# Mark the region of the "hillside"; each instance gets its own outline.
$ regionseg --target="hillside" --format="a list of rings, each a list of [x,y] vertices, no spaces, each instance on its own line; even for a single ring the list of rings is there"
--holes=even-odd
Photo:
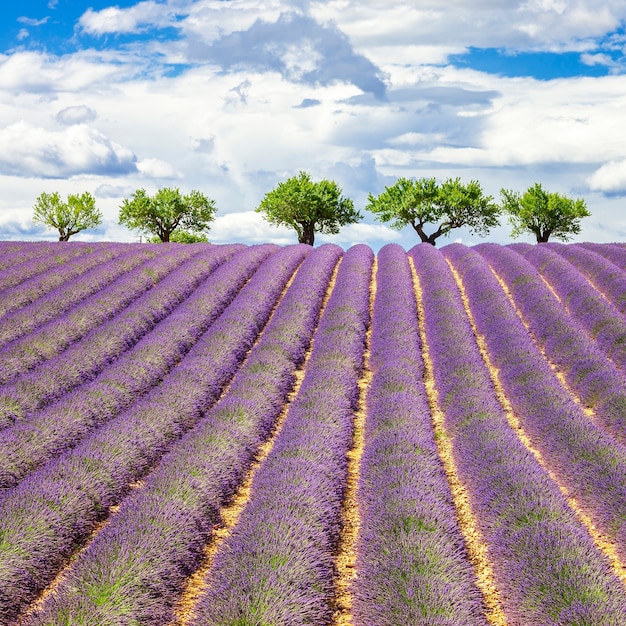
[[[0,242],[0,625],[178,625],[459,625],[490,624],[615,626],[626,623],[626,244],[450,245],[438,249],[424,243],[407,252],[392,243],[375,255],[368,246],[322,246],[39,243]]]

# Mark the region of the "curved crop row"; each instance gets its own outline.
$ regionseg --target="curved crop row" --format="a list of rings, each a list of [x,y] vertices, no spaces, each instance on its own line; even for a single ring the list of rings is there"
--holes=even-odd
[[[220,522],[220,509],[241,482],[260,444],[267,438],[292,386],[294,369],[301,363],[311,338],[333,268],[342,254],[340,248],[328,245],[311,252],[299,269],[293,282],[278,304],[270,321],[226,392],[193,429],[171,448],[140,490],[126,500],[107,526],[77,561],[67,578],[29,624],[60,623],[68,613],[78,622],[96,624],[127,621],[145,624],[167,624],[174,618],[173,608],[188,575],[200,565],[203,548]],[[123,573],[115,565],[120,553],[126,555]]]
[[[189,260],[181,267],[167,276],[130,306],[102,325],[94,329],[67,349],[24,374],[13,382],[0,387],[0,427],[26,420],[31,412],[59,397],[66,396],[70,390],[93,379],[112,362],[119,372],[124,367],[130,368],[126,378],[134,381],[138,367],[132,367],[131,362],[145,361],[143,378],[137,381],[140,386],[134,393],[162,374],[158,368],[152,372],[158,362],[167,363],[158,367],[169,367],[192,340],[184,337],[197,336],[216,314],[216,305],[234,294],[241,282],[230,285],[223,273],[211,277],[213,271],[232,256],[233,250],[226,247]],[[260,249],[244,252],[234,264],[240,263],[242,271],[238,281],[247,280],[255,266],[249,263],[260,263]],[[183,327],[174,322],[173,313],[188,315],[185,310],[194,308],[198,317],[190,317],[192,323]],[[158,358],[144,353],[152,338],[151,352],[161,354]],[[218,294],[213,301],[207,297],[215,288]],[[212,283],[217,280],[221,281],[219,289]],[[131,361],[119,361],[121,356]],[[162,341],[162,350],[157,344]]]
[[[434,439],[429,406],[423,382],[424,374],[412,276],[406,253],[396,244],[383,247],[378,256],[377,289],[372,321],[371,364],[374,374],[367,396],[365,431],[365,447],[361,463],[358,498],[361,517],[357,551],[358,576],[353,584],[354,624],[385,626],[399,624],[486,624],[481,595],[476,586],[473,572],[456,518],[454,504]]]
[[[352,441],[353,417],[358,397],[358,381],[362,365],[369,314],[369,291],[373,253],[366,246],[355,246],[345,253],[336,278],[336,283],[314,337],[312,350],[299,391],[289,407],[284,424],[268,456],[255,474],[251,497],[231,535],[227,537],[216,555],[209,577],[209,589],[200,600],[192,624],[217,624],[248,623],[292,625],[328,623],[332,612],[334,555],[341,527],[341,510],[347,471],[347,451]]]
[[[180,305],[148,333],[130,350],[105,369],[95,380],[75,390],[10,428],[0,431],[0,487],[13,486],[28,473],[55,455],[70,448],[95,427],[111,418],[159,382],[184,356],[202,334],[229,304],[244,284],[270,252],[271,248],[260,246],[247,249],[219,267]],[[198,267],[205,273],[218,264],[220,256]],[[112,321],[112,333],[117,329]]]
[[[541,453],[559,480],[576,499],[581,507],[592,519],[596,527],[614,544],[623,563],[626,556],[626,450],[593,424],[562,386],[554,373],[539,351],[529,340],[526,330],[493,274],[478,253],[454,244],[446,248],[446,255],[452,260],[463,280],[478,331],[484,336],[490,356],[498,369],[501,382],[512,407],[534,445]]]
[[[108,243],[102,246],[80,249],[82,254],[76,254],[71,255],[62,251],[44,258],[47,262],[46,271],[34,273],[34,267],[29,263],[20,274],[20,283],[10,287],[0,284],[0,317],[28,304],[52,290],[79,276],[94,267],[111,259],[118,257],[133,244]],[[60,262],[63,263],[61,272],[58,266]],[[22,275],[29,274],[28,278],[24,279]],[[58,261],[60,257],[62,261]]]
[[[167,450],[172,443],[199,420],[202,411],[208,409],[234,374],[266,322],[278,297],[305,253],[297,246],[280,250],[269,256],[222,314],[163,382],[131,408],[86,437],[79,445],[32,474],[7,494],[0,505],[0,621],[15,619],[19,613],[46,585],[77,546],[85,542],[95,525],[130,489],[129,485],[143,475]]]
[[[119,257],[93,268],[77,279],[63,284],[30,304],[6,315],[0,328],[1,363],[0,381],[4,383],[11,377],[10,372],[15,370],[19,373],[26,371],[17,355],[22,354],[22,360],[26,360],[25,354],[31,352],[40,359],[47,358],[55,352],[59,339],[50,348],[44,338],[43,326],[54,323],[75,326],[83,325],[88,329],[102,323],[107,317],[95,317],[102,309],[111,311],[110,316],[116,311],[115,306],[121,297],[115,295],[115,287],[131,281],[131,276],[143,276],[144,291],[166,273],[193,253],[184,249],[173,250],[158,256],[153,248],[133,248]],[[75,340],[77,333],[73,328],[67,331],[67,338],[63,338],[64,346]],[[15,342],[22,337],[21,350]],[[96,308],[93,302],[101,302],[100,307]]]
[[[626,246],[617,243],[611,244],[582,243],[581,246],[597,253],[603,256],[623,270],[626,270]]]
[[[581,400],[594,409],[595,419],[608,432],[622,444],[626,444],[626,378],[584,332],[544,284],[534,267],[515,252],[505,247],[491,244],[481,244],[477,248],[483,257],[488,260],[497,276],[503,280],[537,343],[545,350],[546,355],[564,375],[568,384]]]
[[[74,258],[88,258],[104,249],[116,248],[121,252],[133,244],[113,244],[109,243],[96,245],[79,242],[66,246],[60,247],[51,243],[30,245],[22,250],[11,254],[12,261],[17,261],[8,265],[0,271],[0,291],[9,291],[26,281],[50,270],[58,270]],[[4,311],[0,306],[0,315],[4,315]]]
[[[442,253],[430,246],[418,246],[411,250],[422,291],[426,330],[440,406],[445,415],[445,426],[453,448],[457,471],[468,492],[469,498],[493,568],[501,602],[507,617],[514,623],[545,626],[569,623],[592,623],[598,626],[618,623],[626,618],[626,595],[621,584],[574,515],[557,486],[524,445],[510,426],[497,397],[454,280]],[[457,265],[467,249],[454,244],[444,249],[445,255]],[[486,309],[494,305],[492,293],[484,294],[479,304]],[[494,278],[484,261],[479,265]],[[480,305],[470,299],[472,312]],[[466,275],[466,288],[474,278]]]
[[[622,314],[626,316],[626,276],[622,268],[618,267],[613,263],[596,252],[575,244],[565,245],[567,244],[548,243],[549,249],[554,250],[575,266]]]
[[[52,252],[58,252],[58,242],[43,241],[41,242],[32,242],[0,241],[0,273],[7,269],[27,262],[31,262],[38,258],[44,257]],[[88,244],[81,244],[84,246],[90,245]]]
[[[568,311],[605,353],[622,371],[626,373],[626,321],[615,307],[600,294],[581,273],[560,255],[544,246],[529,246],[522,248],[513,248],[537,269],[550,287],[558,296]]]

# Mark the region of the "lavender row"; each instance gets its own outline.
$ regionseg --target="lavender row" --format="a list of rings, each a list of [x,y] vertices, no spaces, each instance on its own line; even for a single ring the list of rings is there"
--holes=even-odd
[[[475,248],[491,265],[496,274],[504,281],[515,303],[535,340],[545,351],[546,355],[564,375],[568,384],[581,400],[594,409],[595,419],[609,433],[622,444],[626,444],[626,378],[584,332],[580,325],[571,317],[544,283],[535,268],[514,251],[494,244],[482,244]]]
[[[563,244],[551,243],[546,245],[574,265],[622,314],[626,316],[626,273],[623,268],[618,267],[610,261],[599,254],[576,244]]]
[[[201,335],[222,312],[272,249],[269,245],[249,248],[222,265],[201,284],[186,301],[172,311],[131,349],[110,365],[93,380],[13,426],[0,432],[0,487],[8,487],[16,484],[29,472],[54,456],[71,447],[93,429],[114,416],[159,382],[183,357]],[[204,259],[202,264],[196,267],[205,275],[231,254],[227,247],[216,251],[212,260]],[[162,286],[183,277],[176,271]],[[179,270],[188,278],[187,270],[194,270],[187,263]],[[111,322],[112,330],[117,326]],[[189,291],[194,285],[187,285]]]
[[[626,619],[626,596],[623,587],[574,515],[557,486],[522,443],[509,425],[498,400],[451,272],[442,252],[423,244],[411,250],[422,289],[426,333],[439,401],[459,478],[466,488],[478,528],[485,542],[503,608],[508,620],[529,626],[583,623],[608,626]],[[456,245],[444,247],[444,253],[456,263],[467,249]],[[486,308],[492,305],[492,298],[484,294],[485,300],[481,302]],[[480,265],[489,272],[483,260]]]
[[[0,622],[12,620],[44,588],[75,549],[86,541],[98,521],[129,492],[131,483],[142,477],[180,436],[198,421],[202,412],[213,404],[236,371],[268,318],[287,281],[305,254],[300,245],[276,251],[269,256],[220,317],[198,341],[187,355],[162,383],[129,409],[88,436],[78,446],[32,474],[16,488],[10,490],[0,505],[0,596]],[[122,554],[118,566],[125,567]],[[261,247],[268,251],[274,247],[267,245]]]
[[[100,372],[126,352],[131,351],[133,355],[126,357],[137,364],[139,359],[145,361],[145,375],[136,382],[143,385],[154,379],[149,369],[158,363],[172,365],[176,357],[193,338],[184,340],[185,334],[199,334],[207,321],[207,306],[209,318],[215,315],[212,301],[207,299],[206,294],[211,292],[211,285],[207,284],[184,306],[197,308],[198,318],[190,328],[179,327],[174,319],[167,319],[180,303],[191,295],[213,270],[233,254],[233,247],[213,247],[208,254],[193,258],[166,277],[127,308],[100,326],[87,333],[82,339],[38,366],[23,374],[15,381],[0,387],[0,427],[27,419],[30,413],[55,399],[65,396],[74,388],[95,378]],[[164,345],[162,351],[149,336],[154,337],[158,333],[164,334]],[[156,358],[145,353],[146,343],[151,346],[150,353],[159,353]],[[223,278],[223,287],[233,293],[227,278]],[[117,371],[131,363],[125,361],[116,365]],[[139,346],[134,345],[145,336],[146,340]],[[56,327],[57,332],[63,333],[63,325]],[[130,371],[138,371],[136,364]]]
[[[437,624],[468,626],[487,623],[480,593],[477,587],[458,523],[451,493],[435,442],[429,406],[423,381],[424,373],[412,276],[406,253],[398,245],[390,244],[380,250],[378,257],[377,289],[372,321],[371,366],[374,373],[368,392],[363,454],[360,471],[358,494],[360,525],[357,547],[357,575],[353,587],[353,624],[387,626],[403,623],[416,625]]]
[[[65,312],[72,308],[72,319],[80,315],[75,309],[81,306],[86,298],[104,290],[112,283],[141,264],[146,264],[157,255],[157,251],[153,246],[132,248],[118,257],[95,267],[88,271],[77,279],[67,281],[30,304],[8,314],[4,317],[0,326],[0,345],[4,345],[21,337],[39,330],[41,326]],[[175,259],[177,254],[173,251],[159,257],[160,263],[168,263],[170,258]],[[6,354],[3,350],[3,361]]]
[[[67,578],[30,624],[58,623],[69,613],[76,622],[93,624],[130,622],[145,624],[166,624],[174,618],[173,610],[187,576],[200,565],[204,546],[220,521],[220,509],[242,481],[260,444],[267,438],[293,384],[293,371],[302,360],[313,333],[332,271],[342,253],[338,247],[327,245],[312,251],[298,271],[294,281],[280,302],[259,341],[253,348],[244,365],[236,374],[227,392],[203,417],[199,424],[173,446],[139,492],[126,500],[108,525],[76,562]],[[120,554],[124,555],[124,573],[116,567]],[[108,590],[112,590],[100,604],[95,598],[104,597]]]
[[[97,252],[100,248],[117,248],[121,251],[133,244],[92,244],[77,242],[62,247],[48,243],[42,244],[32,244],[11,254],[11,263],[4,268],[0,270],[0,292],[14,287],[25,281],[51,269],[58,269],[72,259],[89,256]]]
[[[55,251],[59,251],[58,242],[22,242],[0,241],[0,273],[7,269],[47,255]]]
[[[30,303],[51,290],[79,276],[88,270],[102,263],[120,256],[131,244],[103,244],[81,254],[70,257],[66,254],[58,253],[53,256],[55,263],[45,271],[37,274],[9,288],[0,288],[0,317]],[[62,271],[59,265],[58,258],[63,258]],[[44,258],[49,259],[52,255]]]
[[[585,331],[622,371],[626,373],[626,321],[615,307],[602,296],[598,292],[568,261],[545,246],[534,246],[510,248],[522,254],[524,258],[536,268],[561,300],[568,311],[585,330]]]
[[[198,248],[180,246],[132,270],[130,265],[113,261],[95,269],[99,280],[89,280],[97,288],[92,296],[74,304],[66,315],[61,314],[69,305],[64,301],[63,294],[51,294],[5,318],[6,324],[0,328],[0,338],[18,337],[0,349],[0,384],[6,384],[14,380],[20,375],[59,353],[94,329],[99,327],[118,314],[151,289],[155,289],[159,282],[193,256],[199,254]],[[211,250],[202,251],[203,256],[212,256]],[[108,280],[110,284],[105,287],[101,283]],[[65,291],[65,285],[58,290]],[[51,319],[46,323],[40,324],[47,319]]]
[[[253,481],[251,497],[232,532],[216,555],[208,589],[198,604],[192,624],[198,625],[243,623],[291,625],[328,623],[332,614],[331,601],[334,594],[334,556],[341,531],[341,510],[347,475],[347,453],[353,437],[353,415],[358,399],[358,381],[362,367],[369,313],[369,290],[373,254],[367,246],[354,246],[344,255],[333,291],[314,337],[312,352],[298,394],[289,407],[283,427],[276,437],[272,450],[258,470]]]
[[[609,260],[614,264],[623,270],[626,270],[626,246],[617,243],[611,244],[599,244],[586,242],[579,244],[580,246],[596,252]]]
[[[498,283],[480,255],[461,246],[446,246],[446,256],[453,261],[463,279],[478,330],[485,338],[490,355],[499,372],[502,384],[514,411],[534,445],[541,453],[559,480],[606,537],[613,542],[621,559],[626,561],[626,450],[592,423],[563,387],[543,356],[529,339],[528,333]]]

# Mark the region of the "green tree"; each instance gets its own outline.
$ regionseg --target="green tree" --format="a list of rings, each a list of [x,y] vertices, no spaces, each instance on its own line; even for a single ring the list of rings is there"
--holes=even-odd
[[[489,229],[498,225],[500,209],[491,196],[485,196],[479,183],[475,180],[463,185],[458,178],[445,180],[442,184],[438,184],[435,178],[427,178],[415,179],[399,178],[393,186],[385,187],[385,191],[377,197],[370,193],[366,209],[374,213],[379,221],[390,222],[390,227],[399,230],[408,225],[412,226],[422,241],[436,246],[437,237],[448,234],[453,229],[465,226],[472,232],[482,235],[488,234]],[[426,231],[427,225],[432,225],[434,229],[429,235]]]
[[[95,199],[88,191],[81,194],[69,194],[66,203],[62,201],[58,192],[48,193],[44,192],[37,198],[34,208],[33,221],[59,231],[59,241],[68,241],[71,236],[83,230],[95,228],[102,222],[102,213],[95,207]]]
[[[169,242],[178,229],[194,233],[201,233],[209,230],[209,222],[213,221],[216,208],[213,200],[209,199],[199,191],[193,190],[188,195],[182,195],[178,188],[160,188],[153,197],[148,195],[144,189],[138,189],[128,198],[123,201],[119,215],[119,223],[126,226],[132,230],[137,230],[147,235],[155,236],[162,242]]]
[[[327,234],[337,234],[342,226],[359,221],[363,216],[354,208],[352,200],[341,196],[342,191],[334,181],[323,180],[318,182],[313,182],[309,174],[302,171],[297,175],[279,184],[275,189],[267,193],[256,211],[263,213],[266,220],[277,226],[282,225],[296,229],[299,242],[313,245],[316,232]]]
[[[521,234],[529,232],[534,234],[538,243],[547,242],[551,236],[564,241],[570,240],[571,236],[580,232],[580,220],[584,217],[591,216],[583,199],[572,199],[558,193],[545,191],[539,183],[535,184],[528,188],[524,194],[505,189],[501,189],[502,203],[502,209],[509,217],[509,221],[513,227],[511,236],[515,238]]]

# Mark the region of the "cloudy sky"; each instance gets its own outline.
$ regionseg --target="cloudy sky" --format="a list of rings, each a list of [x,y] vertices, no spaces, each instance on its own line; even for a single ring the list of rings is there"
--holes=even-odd
[[[2,4],[0,17],[0,239],[55,239],[55,233],[32,225],[32,207],[40,192],[93,193],[106,219],[101,227],[73,239],[133,241],[138,236],[117,224],[120,202],[138,188],[179,187],[184,193],[196,188],[215,200],[219,212],[209,235],[212,242],[294,242],[296,233],[269,226],[254,210],[265,194],[280,182],[304,169],[316,179],[333,178],[364,214],[364,222],[344,228],[338,236],[318,238],[345,246],[364,241],[376,249],[393,240],[410,249],[418,240],[413,230],[393,231],[364,211],[369,191],[377,195],[400,176],[475,179],[498,201],[501,187],[522,191],[538,181],[548,190],[584,198],[593,216],[583,219],[580,241],[626,241],[626,4],[623,0],[390,0],[116,0],[24,0]],[[490,233],[490,241],[509,242],[510,229],[506,224]],[[448,241],[478,242],[482,240],[460,229]]]

